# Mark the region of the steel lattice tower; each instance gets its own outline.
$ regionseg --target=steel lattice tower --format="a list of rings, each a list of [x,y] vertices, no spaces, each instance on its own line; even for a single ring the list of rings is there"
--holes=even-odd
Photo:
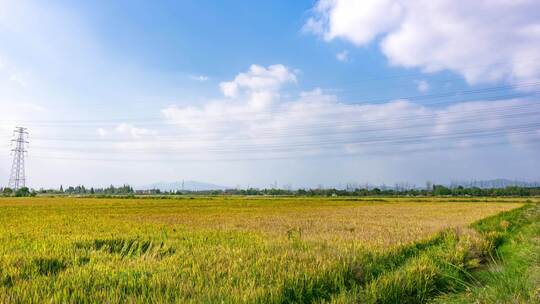
[[[14,190],[21,188],[26,186],[25,169],[25,153],[27,152],[25,149],[25,143],[29,143],[26,141],[26,137],[28,134],[27,129],[23,127],[16,127],[13,134],[15,138],[11,140],[14,144],[13,153],[13,159],[10,178],[9,183],[9,187]]]

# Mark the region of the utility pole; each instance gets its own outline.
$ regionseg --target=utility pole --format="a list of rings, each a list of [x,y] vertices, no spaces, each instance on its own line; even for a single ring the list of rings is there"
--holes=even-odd
[[[14,147],[11,151],[13,152],[13,159],[9,184],[10,189],[16,190],[26,186],[25,169],[25,154],[28,150],[25,150],[25,143],[29,143],[26,140],[27,134],[28,136],[27,128],[21,127],[16,127],[13,134],[15,139],[12,139],[12,143],[14,143]]]

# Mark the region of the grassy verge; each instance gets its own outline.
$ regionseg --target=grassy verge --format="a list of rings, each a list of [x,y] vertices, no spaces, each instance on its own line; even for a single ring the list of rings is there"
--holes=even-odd
[[[507,232],[500,245],[495,251],[490,264],[485,268],[471,274],[474,279],[474,283],[468,286],[463,292],[445,295],[435,300],[434,303],[540,303],[540,204],[530,207],[519,215],[513,215],[511,221],[500,221],[498,232]],[[477,228],[482,231],[486,231],[496,223],[495,219],[477,223]],[[510,222],[514,224],[506,224]]]
[[[439,303],[469,303],[477,301],[481,303],[497,303],[501,302],[526,303],[538,301],[539,292],[540,224],[540,204],[528,204],[523,207],[481,220],[473,225],[471,230],[449,230],[442,232],[428,242],[420,243],[382,255],[377,253],[362,256],[348,267],[343,267],[340,271],[317,278],[305,278],[285,288],[281,298],[283,303],[426,303],[432,301]]]

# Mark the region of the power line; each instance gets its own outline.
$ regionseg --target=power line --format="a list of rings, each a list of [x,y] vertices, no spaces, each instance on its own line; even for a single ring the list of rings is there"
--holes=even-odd
[[[374,99],[362,101],[362,103],[340,103],[336,105],[355,107],[353,106],[377,104],[384,102],[395,100],[406,100],[410,101],[427,100],[431,100],[449,97],[458,97],[482,93],[489,93],[502,90],[506,90],[518,87],[530,87],[539,86],[540,82],[529,82],[511,86],[508,85],[491,87],[479,89],[450,91],[442,93],[395,97],[395,98]],[[56,124],[61,125],[76,125],[99,124],[126,122],[144,122],[161,121],[164,117],[148,117],[130,118],[126,117],[124,118],[105,119],[77,120],[23,120],[19,121],[13,120],[6,120],[6,122],[23,122],[28,124],[37,125],[41,124],[46,125]],[[255,115],[274,114],[282,112],[282,110],[262,111],[251,112],[253,111],[237,112],[233,114],[238,115]],[[508,98],[526,97],[538,94],[539,91],[526,92],[503,95],[502,97]],[[210,115],[204,114],[204,118],[221,117],[225,116],[229,119],[232,115],[228,113],[225,115]],[[319,107],[322,108],[332,108],[336,106],[335,102]],[[427,103],[431,105],[448,103],[449,101],[441,102]],[[479,97],[473,99],[463,100],[457,102],[463,102],[475,100]],[[488,100],[494,97],[500,97],[502,96],[487,96]],[[295,101],[291,103],[283,103],[287,105],[295,104]],[[310,108],[316,108],[316,106],[311,105]]]
[[[343,123],[328,125],[311,125],[299,128],[291,127],[276,129],[261,129],[251,130],[251,134],[233,138],[226,138],[227,142],[268,139],[314,137],[352,134],[360,132],[365,133],[408,130],[432,126],[434,118],[422,119],[426,117],[413,117],[414,121],[410,124],[393,127],[383,127],[373,128],[376,124],[364,123],[367,121],[354,121]],[[201,143],[202,142],[215,141],[215,138],[204,139],[200,139],[201,135],[223,134],[221,133],[197,133],[190,136],[185,135],[181,137],[177,135],[170,136],[160,135],[150,138],[129,139],[115,138],[102,139],[88,138],[48,138],[34,137],[35,141],[87,142],[100,143],[114,142],[123,143],[141,143],[164,142]],[[499,111],[486,111],[478,112],[483,116],[473,115],[466,115],[472,113],[461,112],[461,116],[450,121],[442,123],[445,127],[470,123],[484,123],[506,119],[504,120],[540,116],[540,107],[537,111],[509,112],[507,108]],[[390,124],[397,122],[390,119],[384,122]],[[482,117],[488,114],[493,115],[489,117]],[[308,133],[294,131],[309,131]],[[446,117],[439,117],[438,118],[443,119]]]
[[[375,127],[373,131],[380,131],[379,124],[388,125],[405,122],[405,125],[396,128],[413,128],[417,126],[422,126],[422,122],[429,124],[435,121],[443,121],[448,117],[452,117],[459,113],[459,117],[453,119],[449,122],[444,122],[444,125],[451,125],[455,123],[462,123],[486,121],[492,120],[522,118],[536,115],[540,109],[536,110],[540,104],[534,103],[521,103],[517,104],[500,104],[492,106],[488,109],[480,109],[464,110],[457,113],[431,112],[424,114],[418,114],[414,113],[405,115],[370,119],[346,119],[342,118],[338,121],[319,121],[325,117],[317,117],[317,123],[307,122],[288,124],[284,126],[269,126],[264,124],[254,125],[254,128],[248,131],[262,138],[274,138],[276,133],[284,133],[288,136],[299,132],[298,136],[302,136],[302,132],[306,131],[311,134],[317,131],[325,131],[336,132],[345,130],[356,131],[351,129],[363,129],[357,131],[367,132],[371,132],[370,128]],[[201,131],[193,130],[194,133],[190,135],[183,135],[178,139],[179,132],[169,133],[163,133],[151,135],[153,140],[167,141],[168,136],[171,141],[183,140],[181,141],[188,141],[194,137],[209,136],[213,135],[217,136],[228,134],[222,131]],[[83,142],[88,141],[99,142],[116,141],[125,142],[129,141],[140,142],[148,139],[148,136],[137,139],[124,139],[120,138],[108,139],[88,139],[80,135],[75,139],[70,139],[65,137],[59,138],[41,138],[41,140]],[[303,117],[291,117],[291,119],[300,119]],[[391,128],[386,128],[386,130],[391,130]],[[40,140],[39,136],[36,139]]]
[[[152,163],[161,162],[171,163],[182,162],[233,162],[256,161],[269,160],[302,159],[317,158],[324,157],[328,158],[337,157],[341,158],[346,157],[351,157],[367,156],[371,155],[380,156],[396,155],[397,154],[405,156],[418,153],[441,151],[458,150],[474,148],[481,148],[497,146],[508,145],[507,141],[502,142],[496,142],[470,145],[466,147],[450,146],[433,147],[427,148],[406,149],[398,151],[385,151],[365,152],[345,153],[323,154],[314,153],[298,155],[291,155],[272,157],[252,157],[230,158],[213,158],[209,159],[193,158],[184,158],[180,159],[176,158],[146,159],[128,159],[124,158],[120,159],[112,158],[63,157],[53,156],[34,156],[33,158],[48,160],[81,161],[94,161],[103,162],[126,163],[143,163],[148,162]],[[540,144],[540,140],[532,140],[526,143],[521,144],[525,146],[532,146]]]
[[[378,136],[337,140],[335,139],[323,141],[311,141],[277,144],[264,144],[260,143],[247,145],[231,145],[224,149],[222,143],[215,143],[215,145],[205,145],[202,147],[190,147],[195,150],[190,151],[188,147],[171,147],[175,150],[165,150],[161,147],[157,150],[141,148],[135,149],[126,147],[106,148],[76,147],[57,147],[37,146],[33,147],[38,150],[55,151],[72,151],[112,153],[141,153],[160,154],[195,153],[199,154],[204,152],[213,153],[265,152],[286,151],[293,149],[331,147],[349,145],[366,145],[370,146],[377,145],[406,144],[429,143],[436,140],[457,140],[487,138],[510,134],[516,135],[525,134],[534,134],[537,132],[530,128],[540,128],[540,123],[530,123],[516,126],[486,130],[465,130],[448,134],[425,134],[405,136],[404,135]]]
[[[530,100],[528,101],[519,101],[519,103],[514,105],[502,104],[493,105],[487,110],[482,109],[476,111],[481,113],[486,114],[493,110],[501,110],[505,108],[509,110],[525,108],[531,106],[535,106],[540,105],[535,101]],[[282,121],[288,121],[291,119],[296,119],[305,118],[306,115],[313,115],[308,111],[312,109],[306,109],[303,111],[290,112],[296,114],[294,115],[272,117],[271,122],[276,123]],[[332,113],[321,113],[317,119],[326,118],[331,118],[333,114],[340,116],[337,122],[341,121],[343,115],[352,113],[350,112],[356,109],[352,105],[347,113],[343,108],[340,112]],[[258,121],[263,122],[268,122],[270,119],[256,119],[249,116],[247,119],[241,120],[224,121],[224,123],[253,123],[255,127]],[[136,126],[143,126],[147,127],[152,126],[179,126],[179,123],[169,122],[163,123],[140,123]],[[406,114],[408,115],[396,116],[389,118],[384,117],[384,122],[396,121],[405,119],[406,120],[411,119],[411,114]],[[416,115],[413,119],[422,119],[437,116],[441,116],[441,112],[434,112],[421,115]],[[506,101],[512,96],[495,96],[498,98],[483,99],[482,101]],[[198,124],[208,124],[208,121],[192,122],[191,120],[188,125],[192,128]],[[61,126],[63,128],[67,126],[66,123],[58,126],[42,125],[41,128],[52,127],[57,127]],[[72,128],[80,127],[87,128],[91,126],[87,125],[68,125]],[[366,122],[374,122],[381,121],[380,119],[376,120],[362,120]],[[221,121],[211,120],[210,123],[218,123]],[[331,125],[336,124],[336,120],[332,120]],[[199,136],[205,132],[197,132]],[[218,132],[209,132],[213,134]],[[365,108],[361,110],[367,111]],[[270,129],[275,131],[275,128]],[[363,114],[362,112],[357,114]]]

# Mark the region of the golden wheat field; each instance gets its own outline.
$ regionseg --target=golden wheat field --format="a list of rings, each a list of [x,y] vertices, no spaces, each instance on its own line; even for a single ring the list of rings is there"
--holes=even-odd
[[[372,263],[379,258],[384,259],[406,246],[429,240],[440,231],[456,228],[466,229],[468,225],[483,218],[523,206],[525,199],[376,198],[356,199],[328,198],[180,197],[172,199],[25,198],[0,198],[0,303],[34,302],[77,303],[110,302],[114,303],[135,302],[222,302],[229,303],[248,302],[305,302],[338,301],[331,294],[339,294],[350,285],[344,273],[368,260]]]

